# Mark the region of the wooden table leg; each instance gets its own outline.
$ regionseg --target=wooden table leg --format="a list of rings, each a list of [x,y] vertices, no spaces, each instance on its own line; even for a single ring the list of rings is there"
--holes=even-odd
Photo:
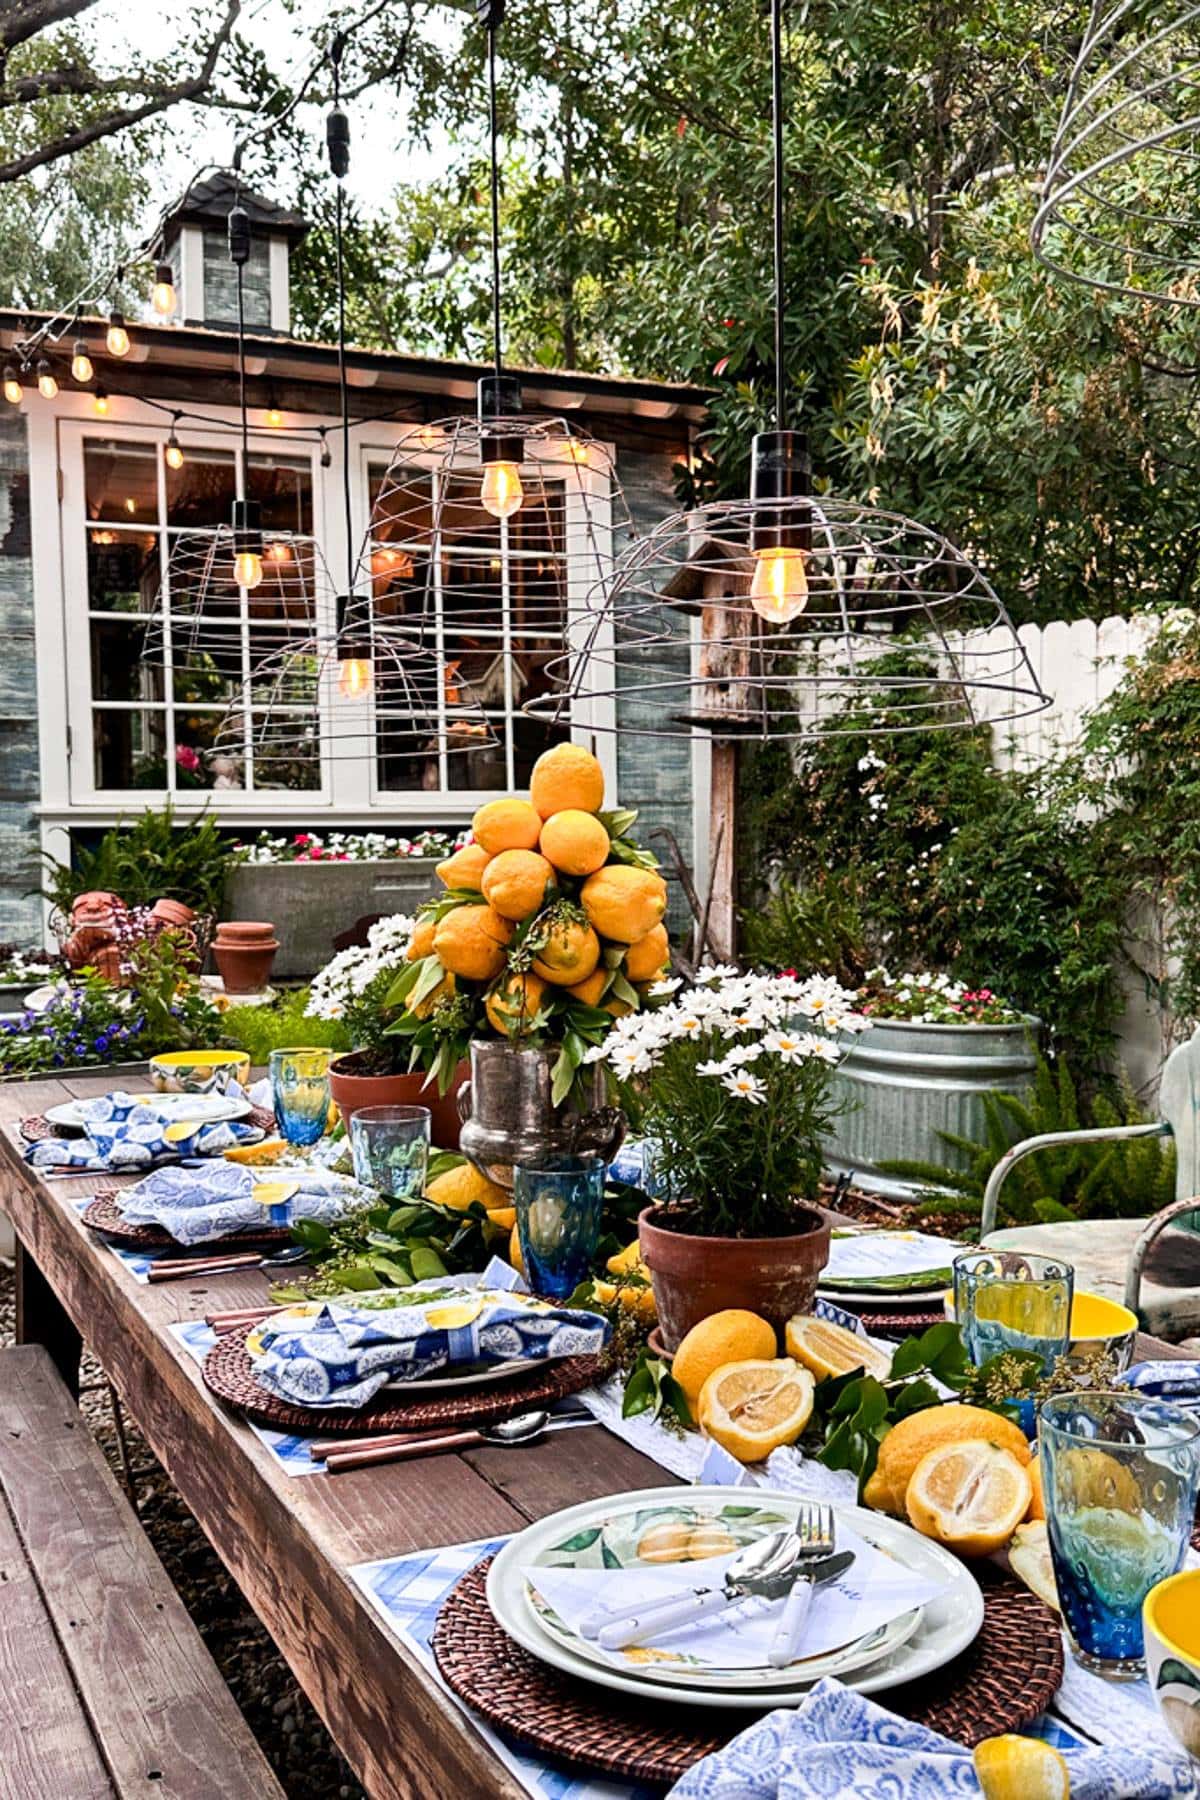
[[[82,1339],[73,1322],[32,1257],[18,1238],[16,1248],[15,1279],[16,1311],[16,1341],[20,1344],[36,1343],[45,1347],[58,1372],[74,1399],[78,1400]]]

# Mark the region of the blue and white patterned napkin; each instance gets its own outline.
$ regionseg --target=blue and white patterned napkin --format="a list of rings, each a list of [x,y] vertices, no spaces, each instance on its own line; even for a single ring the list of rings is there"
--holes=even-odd
[[[671,1790],[667,1800],[833,1800],[901,1800],[956,1800],[982,1794],[970,1751],[923,1726],[897,1716],[829,1677],[818,1683],[795,1709],[780,1709],[755,1722],[720,1751],[698,1762]],[[1145,1748],[1064,1749],[1073,1800],[1178,1800],[1195,1792],[1186,1756],[1155,1743]]]
[[[36,1168],[112,1172],[150,1166],[159,1161],[197,1155],[217,1155],[234,1146],[259,1142],[264,1135],[259,1128],[222,1118],[227,1098],[240,1098],[242,1090],[232,1083],[228,1095],[161,1094],[145,1100],[120,1090],[76,1103],[85,1134],[82,1138],[48,1138],[26,1146],[24,1159]],[[165,1135],[169,1127],[195,1123],[195,1131],[176,1140]]]
[[[1140,1393],[1169,1400],[1200,1402],[1200,1362],[1181,1359],[1149,1361],[1134,1364],[1116,1379],[1119,1383],[1130,1386]]]
[[[266,1225],[286,1227],[303,1218],[331,1225],[349,1212],[369,1202],[371,1195],[349,1179],[321,1170],[259,1170],[217,1159],[213,1162],[159,1167],[138,1183],[113,1197],[127,1225],[159,1225],[181,1244],[190,1246],[221,1238],[233,1232]]]
[[[335,1302],[293,1308],[266,1321],[249,1340],[256,1380],[269,1392],[295,1405],[348,1409],[360,1408],[392,1378],[414,1379],[461,1364],[539,1361],[599,1352],[609,1340],[610,1326],[600,1315],[489,1286],[434,1279],[405,1289],[382,1290],[351,1304]]]

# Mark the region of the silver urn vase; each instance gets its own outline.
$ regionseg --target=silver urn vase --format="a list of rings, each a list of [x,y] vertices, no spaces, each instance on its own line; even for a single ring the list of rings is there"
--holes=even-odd
[[[489,1179],[508,1190],[513,1188],[513,1167],[517,1164],[536,1164],[549,1157],[595,1152],[610,1162],[624,1140],[626,1121],[620,1109],[608,1104],[604,1077],[600,1069],[584,1069],[579,1076],[587,1091],[583,1108],[570,1101],[554,1107],[551,1098],[552,1055],[544,1049],[479,1039],[470,1045],[470,1079],[460,1087],[457,1103],[462,1124],[459,1149]]]

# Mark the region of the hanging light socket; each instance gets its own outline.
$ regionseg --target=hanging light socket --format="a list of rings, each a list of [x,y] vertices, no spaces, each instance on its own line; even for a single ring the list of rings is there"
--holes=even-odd
[[[227,217],[228,246],[231,261],[236,265],[243,265],[249,260],[251,245],[251,229],[249,216],[245,208],[238,204],[231,209]]]
[[[788,516],[774,510],[769,503],[799,499],[810,491],[811,469],[807,441],[802,433],[785,430],[758,433],[753,437],[751,451],[751,501],[768,503],[761,517],[756,514],[751,530],[751,548],[755,553],[770,549],[808,550],[811,546],[811,528],[801,509],[797,508]]]
[[[349,117],[340,106],[335,106],[326,116],[326,144],[329,161],[334,177],[341,181],[349,173],[351,136]]]
[[[492,373],[481,378],[477,385],[477,398],[481,461],[484,466],[496,463],[521,463],[524,455],[524,439],[518,434],[508,434],[494,429],[495,423],[522,413],[522,391],[519,379],[513,375]]]

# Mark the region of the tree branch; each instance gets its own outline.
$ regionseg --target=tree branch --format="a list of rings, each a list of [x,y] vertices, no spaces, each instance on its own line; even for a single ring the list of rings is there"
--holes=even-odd
[[[7,52],[53,26],[77,16],[96,4],[96,0],[23,0],[7,0],[0,29],[0,50]]]

